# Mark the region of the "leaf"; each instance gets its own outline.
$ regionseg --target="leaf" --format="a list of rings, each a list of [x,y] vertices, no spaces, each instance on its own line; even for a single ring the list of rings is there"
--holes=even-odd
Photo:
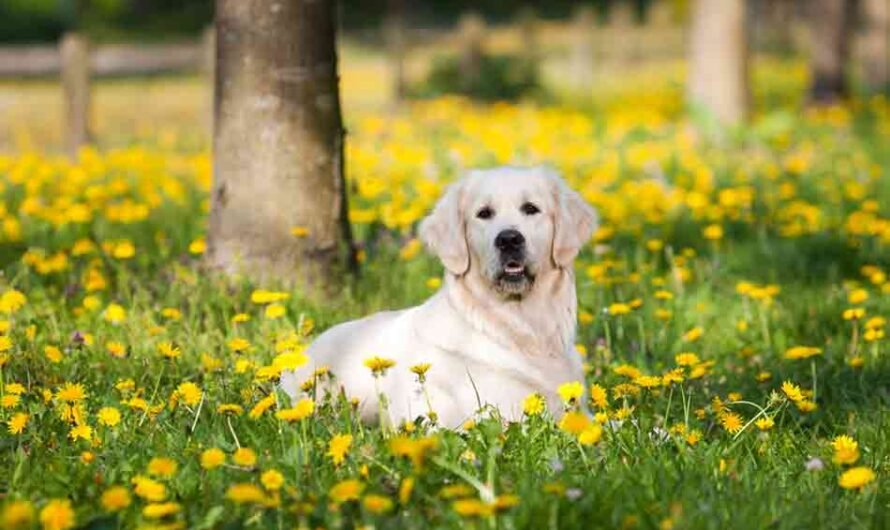
[[[119,528],[119,524],[117,516],[113,515],[106,515],[104,516],[97,517],[90,520],[82,526],[78,527],[78,530],[113,530]]]

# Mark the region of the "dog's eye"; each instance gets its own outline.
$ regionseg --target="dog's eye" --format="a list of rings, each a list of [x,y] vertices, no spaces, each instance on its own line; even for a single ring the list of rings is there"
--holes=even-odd
[[[534,204],[529,202],[525,202],[520,208],[521,212],[526,215],[534,215],[540,213],[540,209]]]
[[[494,216],[494,210],[487,206],[485,206],[478,210],[476,214],[477,218],[485,220],[490,219]]]

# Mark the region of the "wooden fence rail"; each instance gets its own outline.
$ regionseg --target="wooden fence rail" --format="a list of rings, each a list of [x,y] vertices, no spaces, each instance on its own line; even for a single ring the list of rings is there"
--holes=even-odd
[[[181,72],[198,72],[205,68],[206,57],[205,40],[189,42],[171,44],[147,44],[143,45],[123,44],[106,45],[94,47],[90,55],[90,64],[92,75],[101,77],[110,76],[142,75]],[[58,76],[63,66],[59,47],[42,45],[44,46],[8,46],[0,47],[0,77],[13,77],[17,78]]]

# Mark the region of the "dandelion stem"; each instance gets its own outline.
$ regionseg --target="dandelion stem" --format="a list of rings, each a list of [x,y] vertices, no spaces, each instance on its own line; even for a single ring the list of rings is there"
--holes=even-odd
[[[815,361],[814,359],[811,359],[811,371],[812,381],[813,401],[815,402],[817,399],[817,377]]]
[[[195,414],[194,420],[192,424],[189,433],[189,437],[194,433],[205,399],[206,393],[202,392],[201,399]]]
[[[229,430],[232,435],[237,447],[240,449],[241,445],[239,440],[232,426],[231,422],[231,418],[230,416],[226,416],[226,420]]]
[[[475,477],[466,472],[462,469],[439,457],[434,457],[433,463],[442,468],[458,476],[478,490],[482,502],[491,503],[495,500],[494,492],[491,486],[483,483]]]

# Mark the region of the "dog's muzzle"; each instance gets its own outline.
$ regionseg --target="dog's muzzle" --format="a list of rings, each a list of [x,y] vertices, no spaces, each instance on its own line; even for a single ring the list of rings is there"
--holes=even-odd
[[[523,234],[514,228],[501,231],[496,237],[494,244],[499,253],[500,263],[500,270],[497,278],[500,289],[513,293],[517,293],[526,290],[534,278],[527,266],[526,259],[526,243]]]

